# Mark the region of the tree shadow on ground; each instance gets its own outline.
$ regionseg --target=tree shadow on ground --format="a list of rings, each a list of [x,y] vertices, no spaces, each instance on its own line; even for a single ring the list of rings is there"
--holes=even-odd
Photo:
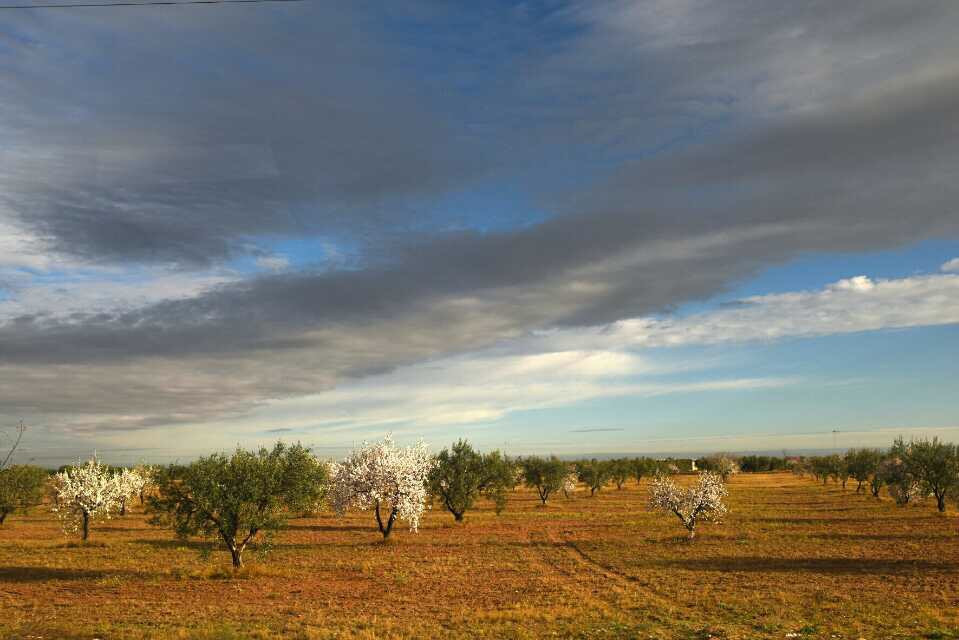
[[[132,571],[118,570],[111,571],[105,570],[92,570],[71,568],[34,567],[26,566],[8,566],[0,568],[0,582],[26,583],[31,582],[42,582],[58,580],[93,580],[110,577],[119,576],[143,575]]]
[[[375,531],[375,527],[354,525],[301,525],[290,523],[283,529],[290,532],[303,531],[321,531],[338,532],[361,531]]]
[[[870,518],[865,517],[861,518],[848,518],[839,516],[835,517],[788,517],[766,516],[760,516],[756,517],[747,517],[739,518],[739,521],[776,524],[801,525],[823,525],[842,524],[875,526],[878,519],[874,517]]]
[[[196,539],[181,539],[174,538],[170,539],[137,539],[128,541],[134,544],[138,544],[152,547],[156,549],[167,549],[172,550],[185,548],[197,551],[212,550],[216,550],[223,548],[222,543],[218,542],[214,544],[210,540]]]
[[[130,542],[152,547],[156,549],[164,549],[168,550],[187,549],[199,552],[212,551],[217,552],[227,550],[221,542],[212,543],[208,540],[197,539],[181,540],[175,539],[143,539],[131,540]],[[251,542],[247,550],[254,551],[258,549],[283,550],[317,550],[317,543],[309,542],[300,543],[275,541],[267,542]],[[383,545],[381,538],[376,538],[371,542],[361,542],[339,543],[335,542],[323,543],[324,547],[338,546],[355,548],[377,544]]]
[[[157,528],[147,527],[135,527],[119,526],[101,525],[96,528],[96,531],[101,532],[133,532],[140,533],[153,531],[156,532]]]
[[[895,559],[871,559],[838,557],[816,558],[774,558],[754,556],[728,557],[660,560],[652,563],[656,567],[694,571],[788,573],[857,574],[857,573],[878,574],[897,574],[930,571],[953,572],[959,570],[958,564],[923,560]]]
[[[916,533],[891,534],[883,533],[851,533],[838,532],[832,533],[805,534],[804,537],[816,539],[831,540],[869,541],[870,540],[878,541],[889,540],[907,540],[914,541],[918,538]],[[931,540],[950,540],[959,538],[954,534],[947,533],[941,534],[922,533],[920,538],[924,541]]]

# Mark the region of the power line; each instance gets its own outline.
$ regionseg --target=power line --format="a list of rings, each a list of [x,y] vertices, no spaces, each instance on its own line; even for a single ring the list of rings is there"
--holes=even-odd
[[[237,4],[286,3],[301,2],[305,0],[147,0],[139,2],[131,0],[113,0],[104,2],[79,2],[56,4],[51,3],[39,4],[0,5],[0,10],[55,9],[76,8],[154,6],[193,5]]]

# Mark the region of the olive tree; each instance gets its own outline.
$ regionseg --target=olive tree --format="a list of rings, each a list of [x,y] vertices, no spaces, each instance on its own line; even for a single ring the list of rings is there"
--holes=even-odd
[[[217,453],[184,465],[174,464],[157,469],[155,479],[156,493],[146,499],[154,514],[150,521],[154,525],[171,527],[179,538],[201,535],[220,539],[231,553],[233,568],[241,568],[243,550],[262,532],[268,533],[281,527],[288,513],[312,506],[322,493],[327,469],[305,448],[298,444],[290,446],[278,442],[272,449],[262,448],[255,452],[238,449],[231,455]]]
[[[483,463],[486,475],[486,482],[480,492],[494,504],[495,514],[500,515],[507,505],[509,493],[514,490],[517,484],[517,466],[514,461],[504,454],[495,450],[484,455]]]
[[[632,475],[636,480],[637,484],[641,484],[643,478],[654,474],[656,468],[655,461],[645,458],[637,458],[631,461],[631,469]]]
[[[630,460],[625,458],[621,458],[612,460],[608,462],[609,476],[612,481],[616,484],[617,490],[622,490],[626,482],[632,476],[632,464]]]
[[[902,460],[906,471],[919,485],[925,495],[931,494],[936,498],[938,511],[944,512],[946,505],[946,495],[959,488],[959,454],[955,445],[942,442],[937,438],[912,440],[908,444],[900,437],[894,443],[891,453]]]
[[[562,488],[568,472],[566,463],[555,456],[544,458],[537,456],[530,456],[522,459],[520,463],[524,482],[530,489],[535,489],[543,505],[547,503],[550,495]]]
[[[901,457],[893,453],[881,462],[876,471],[882,484],[886,485],[889,494],[898,505],[907,505],[911,500],[923,498],[919,482],[912,476]]]
[[[41,504],[48,475],[44,469],[29,465],[14,465],[0,470],[0,525],[2,525],[8,515],[17,511],[25,512],[29,507]]]
[[[825,485],[831,475],[833,468],[832,462],[828,456],[814,456],[809,459],[809,468],[814,477]]]
[[[577,463],[577,473],[579,478],[590,490],[590,495],[593,496],[599,490],[607,484],[611,476],[611,466],[609,462],[593,459],[588,461],[581,461]]]
[[[696,527],[699,521],[719,522],[728,510],[722,500],[728,492],[720,476],[714,473],[703,471],[699,476],[694,485],[684,489],[679,487],[668,477],[661,475],[654,480],[650,490],[650,509],[671,512],[677,516],[687,530],[689,539],[694,539]]]
[[[54,489],[57,495],[53,511],[57,513],[65,532],[70,533],[81,531],[83,542],[89,538],[90,521],[101,518],[109,518],[111,512],[119,506],[119,502],[126,490],[121,481],[119,475],[94,457],[85,463],[66,468],[54,476]]]
[[[431,494],[441,500],[445,509],[451,513],[457,522],[462,521],[466,511],[472,507],[478,497],[482,495],[492,500],[497,507],[498,514],[505,505],[507,493],[515,486],[515,474],[509,459],[497,451],[485,455],[475,451],[467,441],[459,440],[451,448],[442,450],[435,458],[428,480]]]
[[[877,449],[853,449],[846,452],[845,457],[846,467],[849,473],[857,482],[856,493],[864,491],[864,484],[868,482],[875,477],[878,466],[883,456],[881,452]],[[878,489],[874,494],[878,495]]]
[[[880,453],[879,457],[876,461],[875,468],[869,479],[869,486],[871,494],[874,498],[879,498],[882,487],[885,486],[886,479],[882,471],[883,464],[887,458],[885,455]]]
[[[842,489],[845,491],[850,474],[850,470],[846,458],[837,454],[827,456],[831,470],[830,475],[835,483],[841,483]]]
[[[427,485],[428,477],[433,465],[433,460],[425,443],[421,442],[409,447],[396,447],[390,434],[382,442],[366,443],[359,449],[354,451],[340,463],[331,463],[329,500],[335,511],[341,515],[351,508],[374,511],[379,530],[384,540],[388,539],[397,519],[408,521],[411,532],[417,531],[420,519],[426,507]]]

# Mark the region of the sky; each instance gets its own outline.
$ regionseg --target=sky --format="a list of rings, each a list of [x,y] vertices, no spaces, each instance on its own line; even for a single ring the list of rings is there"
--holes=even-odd
[[[423,438],[437,450],[459,438],[514,454],[683,453],[887,446],[897,434],[959,440],[959,19],[959,5],[952,0],[788,3],[751,0],[331,3],[307,0],[285,3],[0,10],[0,426],[28,425],[18,460],[52,465],[96,453],[109,462],[184,460],[218,450],[297,440],[330,457],[391,431],[401,443]]]

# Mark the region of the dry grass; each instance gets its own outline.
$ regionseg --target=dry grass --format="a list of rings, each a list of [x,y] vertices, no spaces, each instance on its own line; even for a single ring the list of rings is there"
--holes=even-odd
[[[646,487],[608,488],[593,498],[559,499],[542,509],[530,492],[517,491],[506,513],[497,518],[488,505],[468,514],[466,524],[454,525],[448,513],[429,513],[419,534],[398,530],[391,544],[382,544],[369,514],[292,519],[265,556],[249,551],[246,570],[234,577],[225,551],[204,555],[205,544],[176,542],[169,532],[149,527],[140,512],[95,525],[88,545],[79,545],[59,532],[55,519],[38,509],[30,516],[11,517],[0,531],[0,636],[7,638],[203,638],[502,638],[578,637],[583,638],[959,638],[959,538],[956,517],[938,515],[930,504],[906,508],[780,473],[734,477],[730,487],[730,515],[723,525],[703,525],[695,543],[685,542],[680,524],[670,516],[645,512]]]

